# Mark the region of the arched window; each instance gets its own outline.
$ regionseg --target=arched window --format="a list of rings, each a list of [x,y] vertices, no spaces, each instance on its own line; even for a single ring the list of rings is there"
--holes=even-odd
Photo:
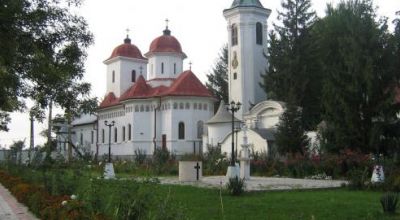
[[[91,131],[91,144],[94,144],[94,131]]]
[[[132,128],[131,124],[128,124],[128,140],[131,140],[132,136]]]
[[[178,139],[185,139],[185,124],[183,122],[179,122],[178,129]]]
[[[231,39],[232,41],[232,46],[234,46],[238,44],[238,31],[237,26],[238,25],[234,24],[233,23],[231,33],[232,37],[231,35],[232,39]]]
[[[263,41],[262,39],[263,37],[263,32],[262,34],[263,30],[262,25],[260,22],[257,22],[256,25],[256,44],[261,45],[262,45]]]
[[[136,80],[136,71],[134,70],[132,70],[131,75],[131,82],[135,82]]]
[[[184,103],[180,103],[179,105],[179,109],[184,109]]]
[[[125,141],[125,136],[126,138],[125,134],[126,130],[124,125],[122,128],[122,141]]]
[[[106,130],[102,129],[102,143],[105,143],[105,131]]]
[[[176,67],[176,63],[174,63],[174,73],[175,75],[177,70]]]
[[[161,66],[161,72],[163,75],[164,71],[164,63],[162,61]]]
[[[237,79],[237,75],[236,71],[233,75],[233,79],[236,80]]]
[[[117,128],[114,128],[114,142],[116,143],[118,140]]]
[[[81,133],[80,136],[80,145],[83,145],[83,133]]]
[[[115,81],[115,71],[112,71],[112,83],[116,82]]]
[[[198,121],[197,124],[197,138],[200,139],[202,138],[204,131],[204,122],[202,121]]]

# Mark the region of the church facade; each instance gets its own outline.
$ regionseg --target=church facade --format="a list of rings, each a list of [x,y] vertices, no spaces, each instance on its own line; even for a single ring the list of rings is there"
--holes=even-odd
[[[236,142],[239,147],[242,141],[240,126],[244,124],[249,128],[249,142],[255,146],[257,151],[267,151],[272,143],[274,130],[284,109],[284,104],[272,101],[266,101],[266,96],[259,84],[261,80],[261,75],[267,69],[267,60],[264,56],[267,52],[267,20],[271,11],[263,7],[259,0],[234,0],[230,8],[224,10],[223,14],[227,21],[228,41],[228,52],[229,100],[242,103],[241,108],[235,114],[235,122],[236,132],[232,132],[232,116],[222,104],[215,115],[213,107],[216,100],[190,69],[183,71],[183,61],[186,57],[178,40],[173,36],[167,26],[162,35],[153,40],[147,53],[143,56],[141,52],[131,41],[128,36],[121,45],[117,46],[112,52],[110,57],[103,62],[106,66],[107,89],[106,95],[101,103],[96,116],[83,116],[72,123],[74,132],[73,143],[99,155],[108,154],[108,146],[111,142],[111,155],[121,157],[134,157],[135,151],[140,150],[149,155],[153,153],[156,148],[164,148],[177,155],[203,152],[207,146],[222,146],[223,151],[230,153],[231,149],[230,145],[231,135],[236,135]]]

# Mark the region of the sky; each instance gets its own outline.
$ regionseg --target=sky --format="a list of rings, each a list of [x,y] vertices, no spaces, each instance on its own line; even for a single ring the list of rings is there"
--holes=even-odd
[[[92,95],[100,98],[104,97],[106,89],[106,67],[102,62],[110,56],[113,49],[122,43],[129,29],[129,35],[132,41],[144,54],[148,51],[151,41],[160,36],[165,28],[165,19],[169,20],[169,28],[181,44],[183,51],[189,56],[184,62],[184,69],[189,69],[189,62],[192,62],[192,70],[202,82],[206,81],[206,76],[211,70],[222,47],[227,41],[227,28],[225,19],[221,12],[230,6],[233,0],[131,0],[85,0],[81,8],[76,12],[86,18],[90,29],[94,36],[95,42],[88,50],[84,80],[92,84]],[[18,140],[25,140],[26,146],[29,145],[30,126],[28,114],[24,113],[13,113],[9,132],[0,132],[0,147],[6,147]],[[378,15],[389,17],[390,21],[394,19],[396,11],[400,11],[400,0],[375,0],[375,4],[378,8]],[[277,11],[281,9],[280,4],[282,0],[260,0],[264,7],[272,10],[268,21],[270,31],[272,27],[272,23],[277,21]],[[321,18],[324,13],[327,3],[337,4],[340,0],[312,0],[313,8]],[[46,128],[46,120],[43,124],[35,122],[35,145],[43,144],[45,139],[38,134]],[[61,109],[56,109],[53,114],[62,113]]]

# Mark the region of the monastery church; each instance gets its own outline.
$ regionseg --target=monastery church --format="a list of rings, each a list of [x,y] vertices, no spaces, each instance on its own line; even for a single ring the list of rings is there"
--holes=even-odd
[[[267,61],[263,55],[267,50],[267,20],[271,11],[263,7],[259,0],[234,0],[231,6],[222,12],[227,22],[228,40],[228,50],[229,100],[242,103],[241,108],[235,114],[235,130],[232,134],[232,116],[222,101],[215,115],[214,104],[217,101],[192,71],[183,69],[183,60],[187,57],[178,40],[167,26],[161,35],[152,41],[148,50],[144,55],[127,35],[123,43],[115,48],[105,61],[107,85],[106,95],[100,105],[96,115],[83,115],[72,122],[73,143],[93,154],[103,155],[108,154],[109,140],[111,144],[111,154],[115,157],[130,159],[135,156],[135,151],[140,150],[148,155],[152,155],[156,148],[164,148],[177,155],[203,152],[207,150],[207,146],[221,146],[224,152],[231,153],[231,134],[235,137],[239,151],[243,138],[240,126],[246,125],[249,143],[258,151],[270,152],[274,144],[274,133],[280,116],[285,110],[284,103],[267,100],[264,92],[259,84],[267,66]],[[60,153],[66,154],[65,136],[58,135]]]

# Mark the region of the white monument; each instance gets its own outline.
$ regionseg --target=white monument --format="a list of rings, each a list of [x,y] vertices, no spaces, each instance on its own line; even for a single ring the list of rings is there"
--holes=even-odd
[[[115,177],[115,175],[113,165],[112,163],[107,163],[105,164],[104,175],[104,179],[114,179]]]
[[[243,144],[240,146],[242,147],[240,161],[240,178],[242,179],[249,180],[250,178],[250,164],[249,147],[247,135],[247,127],[245,124],[242,129],[243,133]]]
[[[384,175],[383,166],[381,165],[375,165],[373,171],[372,177],[371,178],[371,182],[374,183],[383,183],[385,178]]]

